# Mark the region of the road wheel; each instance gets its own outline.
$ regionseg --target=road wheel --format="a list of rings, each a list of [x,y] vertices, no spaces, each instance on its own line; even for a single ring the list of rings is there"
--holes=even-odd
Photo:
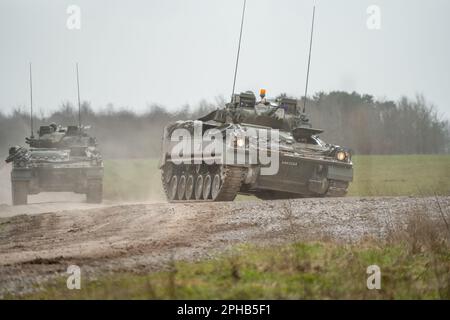
[[[194,177],[191,175],[189,175],[186,182],[186,191],[185,196],[186,200],[191,200],[193,196],[194,192]]]
[[[197,200],[201,200],[203,195],[203,176],[201,175],[199,175],[196,180],[195,187],[195,199]]]
[[[211,192],[211,188],[212,180],[211,175],[207,174],[209,175],[206,175],[203,183],[203,197],[205,200],[210,199]]]
[[[215,174],[213,179],[211,189],[211,195],[213,200],[215,200],[219,194],[221,186],[221,179],[219,174]]]
[[[168,192],[169,200],[172,201],[177,199],[178,181],[178,177],[175,175],[173,175],[171,179],[169,184],[169,188]]]
[[[183,200],[185,199],[186,187],[186,176],[184,175],[183,174],[180,178],[178,185],[177,193],[178,197],[179,200]]]
[[[12,184],[12,201],[13,205],[25,205],[27,204],[28,192],[28,186],[29,182],[27,181],[13,181]]]
[[[87,186],[87,191],[86,195],[87,203],[100,203],[102,202],[103,194],[103,185],[101,180],[89,180]]]

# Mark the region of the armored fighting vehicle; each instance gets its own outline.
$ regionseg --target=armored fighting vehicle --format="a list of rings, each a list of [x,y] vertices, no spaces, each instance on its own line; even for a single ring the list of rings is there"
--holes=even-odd
[[[48,126],[41,126],[38,131],[38,137],[26,138],[26,143],[30,146],[27,148],[18,146],[10,148],[7,163],[13,162],[13,168],[11,173],[12,193],[12,199],[13,205],[22,205],[27,204],[28,195],[43,192],[72,192],[86,194],[88,203],[98,203],[102,202],[103,178],[103,164],[102,157],[97,147],[96,139],[88,135],[86,127],[76,126],[63,127],[52,124]]]
[[[165,127],[160,164],[163,188],[169,201],[233,201],[238,193],[252,195],[265,199],[276,199],[304,197],[344,196],[353,177],[353,168],[350,149],[326,143],[318,137],[323,131],[312,127],[306,113],[306,108],[315,12],[315,5],[313,9],[308,64],[303,108],[300,108],[300,101],[294,99],[282,98],[270,101],[265,98],[265,89],[260,92],[261,100],[257,102],[255,94],[251,91],[235,95],[235,89],[246,5],[244,0],[231,100],[224,108],[215,111],[196,121],[179,121]]]
[[[263,199],[278,199],[302,197],[344,196],[353,177],[353,170],[351,150],[324,142],[318,137],[322,130],[313,128],[306,114],[298,111],[300,101],[294,99],[282,98],[272,101],[265,100],[265,90],[261,91],[261,100],[257,102],[254,93],[248,92],[234,95],[232,101],[223,109],[217,110],[196,121],[180,121],[168,125],[164,131],[162,156],[160,160],[163,187],[169,201],[233,201],[238,193],[256,196]],[[211,147],[214,143],[216,148]]]

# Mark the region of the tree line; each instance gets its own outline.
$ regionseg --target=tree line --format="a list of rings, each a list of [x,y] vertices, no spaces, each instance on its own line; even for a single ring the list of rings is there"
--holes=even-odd
[[[423,96],[418,96],[413,99],[402,97],[398,102],[390,101],[376,101],[373,96],[365,94],[337,92],[319,93],[314,96],[308,109],[314,124],[326,130],[324,137],[334,143],[351,147],[359,154],[441,154],[450,152],[450,128],[448,120],[442,118],[437,112],[434,106],[428,103]]]
[[[334,91],[329,93],[319,92],[307,100],[307,112],[314,127],[326,130],[320,137],[328,142],[352,148],[356,154],[437,154],[450,153],[450,126],[448,121],[439,116],[435,108],[421,96],[411,99],[404,97],[397,101],[377,101],[372,95]],[[146,112],[138,113],[124,109],[116,109],[111,105],[96,112],[86,101],[82,105],[82,114],[83,124],[92,126],[91,132],[97,139],[105,158],[142,158],[159,156],[163,129],[166,124],[177,120],[196,119],[211,111],[225,106],[225,99],[219,96],[215,102],[202,101],[194,106],[187,105],[173,112],[162,106],[155,104],[149,106]],[[11,145],[24,145],[25,137],[30,135],[30,114],[23,109],[16,109],[10,114],[0,113],[0,156],[5,157]],[[77,124],[78,118],[78,109],[67,101],[48,116],[34,116],[35,131],[41,125],[53,122],[64,125]]]

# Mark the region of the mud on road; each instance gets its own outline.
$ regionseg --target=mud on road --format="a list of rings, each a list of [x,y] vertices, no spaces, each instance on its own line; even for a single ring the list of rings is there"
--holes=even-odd
[[[450,212],[450,197],[428,198],[388,197],[384,198],[338,198],[304,199],[285,201],[248,201],[225,203],[203,203],[173,204],[161,203],[114,205],[68,210],[61,210],[58,205],[55,210],[44,213],[23,214],[26,210],[13,217],[11,211],[0,219],[0,297],[7,293],[18,294],[29,292],[35,285],[64,274],[68,266],[74,264],[81,267],[83,275],[89,277],[111,272],[125,271],[144,272],[159,270],[165,267],[170,260],[192,260],[211,257],[239,243],[272,244],[293,241],[325,239],[336,241],[353,242],[366,237],[384,238],[390,228],[404,224],[410,216],[419,212],[440,220],[439,205],[446,212]],[[0,217],[2,212],[9,208],[0,208]],[[45,209],[52,209],[50,204]]]

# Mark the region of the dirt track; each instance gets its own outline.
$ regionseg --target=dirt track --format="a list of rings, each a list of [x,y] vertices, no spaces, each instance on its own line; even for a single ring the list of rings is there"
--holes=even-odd
[[[436,198],[402,198],[345,198],[307,199],[287,201],[266,201],[219,203],[168,204],[164,203],[121,205],[111,205],[60,211],[62,204],[43,204],[14,208],[7,206],[0,207],[0,279],[0,297],[7,292],[16,293],[27,292],[32,285],[64,273],[72,263],[80,266],[84,275],[94,275],[109,271],[148,271],[161,269],[170,259],[195,259],[207,257],[222,251],[237,243],[255,243],[259,244],[326,238],[338,241],[355,241],[366,236],[383,237],[389,228],[404,223],[410,215],[419,211],[440,219]],[[450,197],[440,197],[438,201],[445,212],[450,212]],[[42,209],[51,210],[53,205],[54,210],[47,213],[39,213]]]

